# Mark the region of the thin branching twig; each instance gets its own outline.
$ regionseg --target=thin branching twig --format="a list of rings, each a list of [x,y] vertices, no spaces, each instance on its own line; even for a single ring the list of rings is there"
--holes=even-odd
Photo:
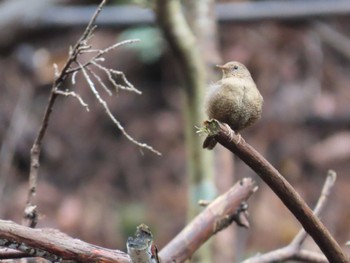
[[[111,96],[113,95],[109,88],[108,88],[99,76],[94,71],[87,67],[88,68],[86,68],[89,72],[97,81],[110,97]],[[74,75],[77,71],[73,73]]]
[[[83,99],[82,99],[80,95],[75,92],[67,90],[65,91],[59,90],[55,90],[55,93],[61,95],[66,96],[70,96],[76,98],[80,103],[84,108],[85,106],[86,111],[90,112],[89,111],[89,108],[87,103],[85,103]]]
[[[34,202],[34,198],[36,194],[37,180],[38,180],[39,160],[41,149],[41,145],[48,126],[52,110],[57,97],[60,95],[75,97],[84,108],[89,111],[89,108],[83,99],[78,93],[61,88],[64,81],[70,76],[73,85],[75,84],[76,76],[80,71],[88,82],[90,88],[98,101],[104,108],[109,118],[115,123],[117,127],[126,137],[130,141],[142,149],[147,149],[158,155],[161,153],[154,149],[150,146],[144,143],[140,143],[127,133],[121,124],[112,114],[107,104],[99,94],[93,82],[89,76],[88,72],[92,75],[108,94],[111,95],[110,89],[92,69],[88,69],[89,65],[96,67],[106,73],[108,77],[110,85],[118,91],[120,89],[130,91],[140,94],[142,93],[132,85],[127,79],[123,72],[108,68],[100,64],[106,59],[102,56],[121,46],[137,42],[138,40],[128,40],[117,43],[103,49],[95,49],[89,44],[89,40],[94,37],[93,33],[96,28],[95,22],[107,0],[102,0],[83,33],[74,46],[69,49],[69,56],[65,64],[60,71],[55,63],[54,70],[55,79],[52,85],[51,91],[45,111],[43,119],[36,138],[31,149],[30,161],[29,187],[27,201],[24,214],[24,218],[27,224],[31,227],[36,227],[38,216],[37,208]],[[96,53],[84,64],[79,62],[80,55],[93,52],[91,53]],[[122,84],[117,83],[114,77],[119,78],[124,82]]]
[[[94,52],[97,53],[96,55],[92,57],[89,61],[84,64],[83,65],[84,68],[89,65],[93,62],[96,61],[108,52],[121,46],[130,44],[135,43],[141,41],[138,39],[132,39],[130,40],[126,40],[115,44],[102,50],[98,49],[90,49],[82,51],[82,53]],[[76,71],[80,71],[80,66],[77,67],[73,68],[72,68],[67,71],[67,75]]]
[[[141,143],[137,141],[125,131],[124,127],[121,124],[114,116],[111,112],[105,100],[102,99],[100,95],[95,86],[94,82],[93,82],[88,74],[86,69],[79,63],[80,67],[81,65],[81,70],[84,76],[84,77],[87,82],[90,89],[91,90],[98,101],[103,107],[108,116],[122,133],[125,137],[133,143],[141,148],[144,148],[149,150],[159,155],[160,155],[160,152],[159,152],[152,147],[144,143]]]

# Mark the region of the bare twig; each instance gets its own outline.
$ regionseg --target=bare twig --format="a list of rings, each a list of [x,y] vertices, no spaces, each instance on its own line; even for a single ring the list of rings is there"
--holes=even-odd
[[[92,62],[97,61],[105,54],[113,49],[115,49],[118,47],[129,44],[135,43],[141,41],[137,39],[132,39],[130,40],[126,40],[115,44],[102,50],[98,49],[93,49],[85,50],[81,53],[92,52],[97,53],[96,55],[92,57],[89,61],[84,64],[83,65],[84,68],[92,63]],[[76,71],[80,71],[81,66],[78,67],[72,68],[68,70],[67,71],[68,74],[72,73]]]
[[[96,27],[95,23],[98,16],[107,0],[102,0],[100,4],[89,22],[84,32],[74,46],[70,49],[68,59],[60,72],[55,64],[55,79],[53,83],[47,106],[46,107],[43,119],[36,138],[31,149],[31,159],[29,181],[29,188],[26,206],[24,215],[24,219],[28,221],[27,224],[32,227],[36,227],[38,214],[36,206],[34,203],[34,198],[36,194],[36,189],[38,177],[39,161],[42,141],[47,129],[53,106],[58,95],[72,96],[78,99],[81,105],[88,110],[88,106],[83,100],[80,95],[72,91],[66,90],[64,91],[60,88],[65,80],[71,75],[73,85],[75,82],[75,78],[78,71],[82,72],[95,96],[104,107],[107,114],[126,137],[140,148],[144,148],[160,155],[160,153],[151,147],[144,143],[140,143],[133,138],[125,131],[123,127],[111,113],[106,102],[101,98],[92,81],[89,77],[86,68],[89,65],[93,65],[105,71],[109,77],[109,80],[115,89],[123,89],[141,94],[126,78],[122,72],[106,68],[98,63],[105,59],[101,56],[123,45],[136,42],[139,40],[129,40],[114,44],[111,46],[101,50],[92,49],[89,40],[93,37],[93,33]],[[78,60],[80,55],[89,51],[97,53],[89,61],[83,65]],[[104,89],[109,89],[102,81],[95,73],[91,73]],[[113,79],[113,75],[119,77],[124,81],[125,86],[119,84]],[[77,69],[72,67],[73,64],[78,65]]]
[[[78,100],[83,107],[85,107],[86,111],[90,112],[89,111],[89,109],[88,104],[86,104],[79,94],[76,93],[72,91],[67,90],[65,91],[57,90],[53,91],[57,94],[65,96],[70,96],[75,98],[78,99]]]
[[[37,215],[36,207],[37,206],[33,205],[33,200],[36,194],[36,189],[38,174],[39,164],[40,166],[39,160],[41,149],[41,145],[42,141],[47,129],[49,120],[53,107],[55,101],[58,95],[55,91],[59,88],[67,76],[67,71],[70,66],[76,59],[79,53],[79,50],[82,44],[86,39],[92,32],[93,28],[93,24],[101,10],[106,1],[103,0],[90,21],[83,34],[77,42],[72,50],[71,49],[70,55],[66,63],[61,71],[58,75],[53,83],[52,88],[47,106],[44,115],[42,123],[36,138],[31,149],[31,160],[29,180],[29,188],[26,207],[24,217],[28,222],[28,226],[35,227],[37,223]]]
[[[91,63],[92,64],[98,68],[106,73],[111,84],[112,84],[116,91],[118,91],[118,89],[132,91],[138,94],[141,94],[141,91],[140,91],[133,86],[126,78],[124,73],[122,72],[107,68],[92,60]],[[123,80],[127,85],[128,86],[124,86],[119,84],[114,80],[113,75],[117,76],[122,78]],[[80,69],[81,69],[85,68],[88,63],[86,63],[84,67],[82,64]]]
[[[239,136],[229,129],[229,127],[215,120],[206,122],[206,127],[211,135],[213,135],[218,142],[235,154],[255,171],[269,186],[298,220],[304,228],[317,244],[330,262],[349,262],[348,257],[344,254],[339,245],[331,235],[327,229],[317,217],[313,213],[306,203],[289,183],[272,165],[242,138],[239,140]]]
[[[313,211],[314,215],[319,217],[322,212],[323,211],[328,198],[335,183],[336,179],[336,174],[333,170],[329,170],[327,175],[326,180],[322,189],[321,194],[315,207]],[[303,242],[304,242],[307,235],[306,231],[303,229],[301,229],[294,239],[293,238],[292,244],[300,247]]]
[[[206,207],[205,210],[196,217],[171,241],[160,251],[161,263],[174,262],[182,262],[186,259],[191,257],[196,250],[214,234],[230,225],[234,221],[239,220],[240,214],[242,212],[242,205],[257,189],[257,187],[252,179],[248,178],[245,178],[238,182],[228,191],[217,198]]]
[[[304,229],[301,229],[291,242],[290,244],[282,248],[274,250],[273,251],[255,256],[244,261],[241,263],[258,263],[279,262],[289,260],[301,260],[306,261],[312,263],[324,263],[328,262],[327,258],[322,254],[320,253],[302,249],[301,247],[303,243],[308,235]],[[336,178],[336,173],[333,171],[328,171],[327,177],[321,192],[321,194],[315,207],[313,211],[315,216],[320,216],[320,213],[323,211],[329,195],[334,185]]]
[[[73,62],[76,61],[82,46],[86,45],[86,41],[91,35],[94,28],[93,25],[107,0],[102,0],[99,6],[92,17],[88,25],[80,38],[71,50],[70,55],[68,59],[60,73],[55,72],[56,77],[53,83],[47,106],[46,107],[43,119],[36,138],[31,149],[30,159],[29,188],[26,205],[24,212],[24,218],[27,222],[30,227],[35,227],[37,223],[38,218],[38,214],[37,209],[35,204],[34,206],[34,198],[36,194],[36,190],[38,177],[38,173],[40,164],[39,159],[41,150],[41,146],[43,138],[46,132],[55,101],[59,94],[56,92],[68,75],[67,72]]]
[[[87,72],[85,68],[78,62],[81,67],[81,70],[87,82],[90,89],[93,93],[98,101],[103,107],[108,116],[117,127],[129,141],[130,141],[141,148],[144,148],[149,150],[153,152],[158,155],[161,155],[161,153],[150,146],[144,143],[141,143],[137,141],[130,135],[126,132],[124,128],[121,124],[114,116],[111,112],[106,102],[102,99],[93,82]]]
[[[86,68],[89,72],[97,81],[99,83],[109,96],[112,96],[113,95],[109,88],[108,88],[102,80],[94,71],[87,67],[88,68]],[[74,74],[79,71],[77,71],[72,74]]]

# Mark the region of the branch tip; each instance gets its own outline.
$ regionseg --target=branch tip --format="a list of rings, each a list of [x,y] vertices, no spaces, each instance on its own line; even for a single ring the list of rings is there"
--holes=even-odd
[[[206,132],[208,135],[209,136],[215,136],[219,132],[220,128],[219,122],[215,119],[212,119],[204,121],[204,125]]]
[[[337,175],[335,171],[333,170],[328,170],[327,175],[327,177],[331,178],[328,180],[331,180],[333,183],[334,184],[337,178]]]
[[[142,224],[137,227],[134,237],[129,237],[126,244],[128,253],[130,257],[132,262],[146,263],[153,262],[159,263],[158,252],[156,248],[153,244],[153,235],[149,227],[144,224]]]

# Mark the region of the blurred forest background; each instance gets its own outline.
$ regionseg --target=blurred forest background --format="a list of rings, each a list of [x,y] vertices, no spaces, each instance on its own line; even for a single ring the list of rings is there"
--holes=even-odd
[[[89,113],[73,98],[59,97],[43,145],[37,198],[40,215],[39,227],[57,228],[70,235],[98,245],[125,250],[125,241],[139,223],[145,223],[151,227],[157,245],[161,248],[185,226],[187,218],[188,188],[184,127],[182,83],[177,63],[155,23],[147,20],[143,23],[133,17],[132,12],[123,14],[132,22],[105,23],[98,28],[92,41],[94,46],[102,48],[125,39],[138,38],[142,42],[120,48],[110,54],[106,63],[111,67],[124,72],[131,83],[144,93],[140,95],[120,91],[116,96],[106,98],[113,113],[133,137],[154,147],[162,153],[161,157],[137,147],[123,137],[94,98],[81,75],[77,75],[77,82],[73,90],[79,93],[89,105]],[[350,239],[350,31],[350,13],[317,18],[271,19],[244,21],[218,20],[218,41],[222,62],[237,60],[247,65],[264,98],[263,117],[254,126],[243,132],[243,137],[274,165],[297,190],[312,208],[318,197],[328,169],[334,169],[339,177],[322,219],[341,245]],[[0,17],[0,204],[0,218],[21,222],[28,190],[29,153],[44,112],[53,79],[53,63],[63,66],[68,54],[69,46],[76,42],[87,21],[69,13],[69,8],[99,3],[96,1],[63,1],[66,13],[58,13],[64,23],[54,22],[55,13],[46,13],[45,9],[54,6],[55,1],[34,1],[29,7],[27,1],[1,1],[0,14],[8,13]],[[234,159],[234,180],[250,176],[258,181],[259,190],[249,201],[251,228],[247,230],[238,229],[235,234],[239,241],[232,245],[244,259],[250,254],[272,250],[288,243],[301,227],[272,192],[242,161]],[[17,2],[22,6],[18,12],[8,8],[8,2]],[[106,9],[112,6],[131,3],[128,1],[110,1]],[[41,12],[46,14],[39,20],[30,20]],[[202,123],[193,123],[193,133],[196,127]],[[45,24],[45,16],[53,19]],[[227,190],[231,185],[225,185],[222,190]],[[90,18],[94,8],[85,18]],[[69,16],[76,22],[70,24]],[[292,9],[294,1],[289,1]],[[220,174],[216,179],[220,184]]]

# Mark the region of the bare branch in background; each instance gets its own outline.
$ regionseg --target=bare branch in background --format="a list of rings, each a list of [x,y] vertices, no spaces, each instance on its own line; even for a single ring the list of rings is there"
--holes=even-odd
[[[31,157],[29,181],[29,188],[24,217],[30,227],[35,227],[38,219],[38,212],[34,200],[38,178],[39,162],[42,141],[47,129],[54,104],[58,95],[71,96],[77,98],[81,105],[88,110],[88,106],[78,93],[67,90],[62,91],[61,87],[64,81],[70,76],[72,77],[72,82],[74,85],[77,72],[82,72],[84,77],[87,81],[91,90],[100,104],[102,104],[108,116],[127,139],[142,149],[146,149],[158,155],[162,154],[150,146],[144,143],[140,143],[127,133],[119,121],[112,114],[106,102],[102,99],[88,73],[94,71],[87,66],[94,66],[102,70],[108,75],[110,84],[117,90],[121,89],[134,92],[140,94],[141,92],[134,87],[126,78],[123,72],[107,68],[99,63],[104,61],[103,55],[104,55],[123,45],[130,44],[139,40],[129,40],[114,44],[104,49],[92,49],[89,40],[93,37],[93,33],[96,28],[95,23],[98,16],[107,0],[102,0],[82,35],[75,45],[70,49],[68,59],[60,72],[56,65],[55,70],[55,79],[53,83],[51,91],[42,122],[31,150]],[[86,64],[82,64],[79,60],[81,54],[89,53],[95,53]],[[92,73],[97,82],[101,84],[104,89],[109,89],[106,84],[102,82],[101,78],[97,77],[97,73]],[[117,83],[114,79],[115,76],[120,77],[124,83],[122,84]]]
[[[54,261],[69,260],[73,260],[77,262],[118,262],[123,263],[130,262],[130,257],[135,260],[139,258],[140,253],[151,258],[155,262],[159,262],[157,250],[153,244],[153,237],[148,227],[143,224],[138,227],[134,238],[128,238],[127,247],[129,255],[121,251],[108,249],[96,246],[71,237],[55,229],[34,229],[14,223],[10,221],[0,220],[0,246],[18,250],[18,252],[12,250],[10,255],[7,251],[0,251],[0,258],[12,257],[40,257]],[[183,262],[184,259],[190,258],[195,251],[213,235],[229,226],[235,221],[239,226],[240,222],[241,214],[245,214],[247,208],[245,203],[249,197],[257,191],[257,187],[254,181],[250,178],[245,178],[238,182],[225,193],[214,200],[161,251],[162,263],[171,262]]]
[[[86,111],[90,112],[89,111],[89,107],[88,106],[81,97],[80,95],[75,92],[67,90],[65,91],[57,90],[53,91],[57,94],[65,96],[70,96],[75,98],[78,99],[78,100],[83,107],[85,107]]]
[[[244,178],[233,186],[225,193],[218,197],[212,202],[197,216],[172,240],[159,252],[162,263],[181,262],[192,257],[193,253],[211,237],[228,226],[235,221],[240,227],[242,222],[242,214],[244,217],[246,207],[245,203],[251,195],[255,193],[258,189],[254,181],[250,178]],[[242,203],[245,208],[245,209],[242,209]]]
[[[157,155],[161,155],[161,153],[154,149],[150,146],[144,143],[141,143],[137,141],[130,135],[126,132],[124,128],[121,124],[114,116],[110,110],[105,100],[103,100],[95,86],[94,82],[93,82],[88,74],[88,73],[84,66],[78,62],[79,65],[86,81],[87,81],[89,87],[94,95],[98,101],[103,107],[108,116],[117,127],[129,141],[130,141],[141,148],[147,149],[157,154]],[[133,91],[137,92],[137,90],[132,87],[128,87]],[[114,86],[117,88],[118,86],[119,85]]]
[[[267,253],[255,256],[244,261],[241,263],[260,263],[277,262],[289,260],[301,260],[306,261],[312,263],[327,263],[328,261],[326,257],[322,254],[307,250],[301,248],[303,244],[308,235],[304,229],[301,229],[289,245],[279,249],[277,249]],[[329,171],[326,180],[322,189],[321,194],[315,207],[313,211],[315,216],[320,216],[326,205],[328,198],[335,183],[336,179],[336,173],[333,171]]]

